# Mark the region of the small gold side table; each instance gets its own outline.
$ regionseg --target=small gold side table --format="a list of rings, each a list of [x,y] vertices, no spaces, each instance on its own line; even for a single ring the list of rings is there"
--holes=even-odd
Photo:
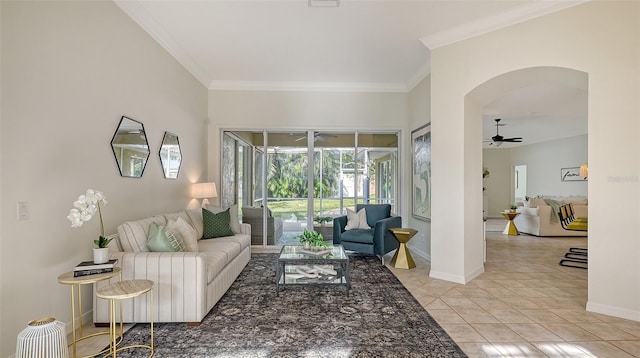
[[[148,280],[127,280],[110,284],[97,290],[96,296],[103,299],[109,300],[110,306],[110,345],[109,354],[113,354],[113,358],[116,358],[117,352],[125,349],[136,348],[144,348],[150,350],[149,358],[154,355],[154,328],[153,317],[154,305],[152,288],[155,282]],[[125,299],[137,297],[149,292],[150,305],[150,345],[144,345],[140,344],[121,347],[117,347],[116,338],[116,301]],[[122,322],[122,312],[119,320]]]
[[[418,231],[414,229],[408,228],[390,228],[389,230],[399,242],[399,246],[390,263],[390,265],[396,268],[410,269],[417,267],[406,244],[410,241],[410,239],[416,235]]]
[[[515,236],[519,235],[519,232],[514,222],[513,223],[513,219],[519,215],[520,215],[520,213],[514,212],[502,212],[501,215],[509,220],[502,234]]]
[[[97,284],[99,282],[111,279],[117,275],[120,275],[121,280],[121,267],[114,267],[112,272],[106,273],[74,277],[74,271],[67,272],[58,276],[58,282],[61,284],[71,285],[72,331],[72,341],[69,346],[73,345],[73,358],[77,357],[77,343],[82,340],[92,337],[105,334],[109,334],[111,332],[99,332],[84,336],[82,330],[82,301],[81,286],[87,284]],[[77,291],[78,300],[77,307],[78,316],[76,316],[75,292]],[[85,357],[91,357],[106,353],[104,350]],[[118,338],[122,338],[123,327],[121,321],[120,326],[120,333]],[[78,333],[76,333],[76,321],[79,317],[80,320],[78,329]]]

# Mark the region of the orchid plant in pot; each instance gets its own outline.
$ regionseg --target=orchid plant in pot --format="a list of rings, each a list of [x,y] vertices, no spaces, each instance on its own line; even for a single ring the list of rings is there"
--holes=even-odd
[[[108,246],[113,238],[106,238],[104,232],[104,226],[101,211],[101,205],[106,205],[107,203],[106,199],[103,193],[99,191],[91,189],[88,189],[85,194],[79,196],[78,200],[73,203],[73,207],[67,217],[71,222],[71,226],[74,228],[82,226],[84,222],[89,221],[97,212],[100,220],[100,237],[94,241],[97,247],[98,248],[94,248],[94,263],[98,264],[108,262],[109,258],[108,250]]]

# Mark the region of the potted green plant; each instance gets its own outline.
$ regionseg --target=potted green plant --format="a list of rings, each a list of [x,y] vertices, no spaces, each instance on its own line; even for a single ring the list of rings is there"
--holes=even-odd
[[[319,223],[321,226],[325,226],[326,221],[327,222],[331,222],[333,219],[333,217],[327,216],[316,216],[315,218],[314,216],[314,221]]]
[[[307,230],[305,229],[302,234],[298,236],[301,243],[305,249],[320,249],[331,245],[324,241],[323,235],[314,230]]]
[[[515,213],[517,208],[518,207],[514,204],[511,204],[510,209],[511,213]]]

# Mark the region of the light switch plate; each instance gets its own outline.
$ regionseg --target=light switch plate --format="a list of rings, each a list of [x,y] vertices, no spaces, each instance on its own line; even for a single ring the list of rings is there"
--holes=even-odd
[[[18,202],[17,208],[18,220],[20,221],[24,220],[28,220],[29,216],[29,213],[28,202]]]

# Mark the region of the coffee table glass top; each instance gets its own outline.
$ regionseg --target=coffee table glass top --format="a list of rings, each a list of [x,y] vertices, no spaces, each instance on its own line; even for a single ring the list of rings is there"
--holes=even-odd
[[[307,253],[311,250],[304,250],[302,246],[286,245],[288,246],[283,246],[278,259],[280,261],[285,260],[289,263],[293,263],[297,260],[303,261],[314,260],[326,260],[330,261],[339,260],[348,260],[348,257],[341,245],[337,245],[327,248],[330,252],[322,254],[322,250],[320,255]]]

